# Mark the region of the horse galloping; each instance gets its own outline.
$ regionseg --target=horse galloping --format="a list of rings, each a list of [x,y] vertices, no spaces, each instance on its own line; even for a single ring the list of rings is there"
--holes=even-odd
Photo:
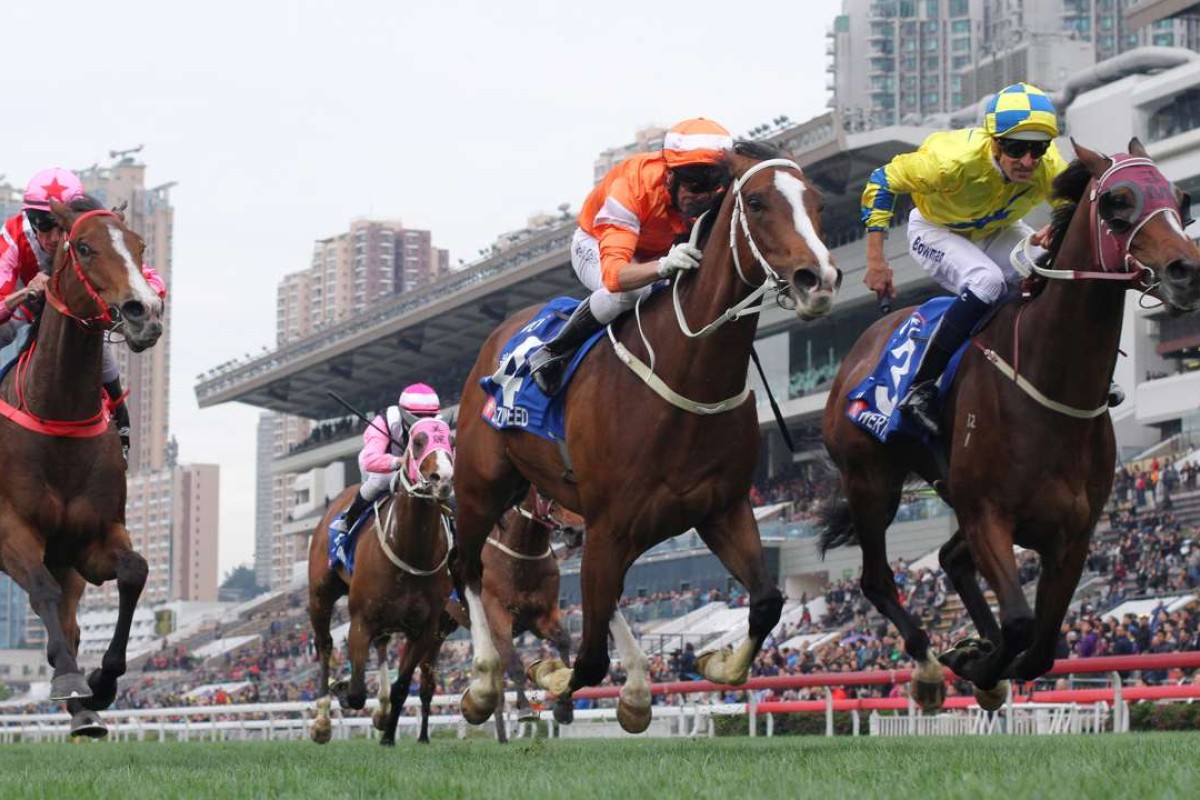
[[[748,495],[760,443],[757,415],[746,380],[760,300],[794,304],[801,319],[828,314],[841,279],[820,236],[820,198],[797,164],[760,143],[739,143],[727,154],[734,181],[708,226],[701,267],[608,327],[613,346],[602,343],[585,359],[565,391],[565,441],[562,447],[521,430],[494,430],[481,415],[487,398],[479,382],[497,369],[498,355],[507,341],[534,313],[528,309],[503,322],[484,345],[464,388],[458,433],[456,575],[462,580],[473,624],[474,677],[461,705],[468,721],[479,725],[492,714],[503,689],[503,670],[481,602],[482,550],[495,521],[534,484],[551,498],[585,517],[587,532],[582,563],[583,631],[574,670],[546,663],[534,671],[540,685],[561,698],[604,679],[609,667],[608,637],[611,631],[628,676],[620,696],[619,718],[626,731],[643,731],[650,721],[649,665],[617,607],[627,569],[649,548],[692,527],[750,594],[749,637],[734,653],[705,654],[700,663],[706,677],[726,684],[744,681],[754,654],[778,620],[784,600],[767,571]],[[712,321],[696,332],[689,327],[700,320]]]
[[[332,502],[314,532],[309,549],[309,611],[320,668],[316,717],[310,733],[314,742],[324,744],[331,738],[329,668],[333,645],[330,626],[334,604],[340,597],[349,594],[350,627],[348,645],[351,672],[348,686],[339,695],[340,704],[356,710],[365,707],[367,693],[365,669],[372,643],[376,648],[380,666],[379,708],[373,716],[374,727],[382,732],[381,744],[393,745],[399,717],[415,668],[421,667],[420,695],[422,719],[419,741],[427,743],[430,703],[435,689],[434,668],[444,637],[456,624],[447,617],[446,606],[453,587],[447,565],[451,546],[447,509],[451,500],[454,465],[450,431],[445,421],[428,417],[414,424],[395,481],[393,494],[376,505],[376,518],[367,521],[359,535],[353,573],[348,575],[343,565],[331,570],[328,557],[328,530],[333,518],[347,506],[358,486],[347,488]],[[388,685],[387,644],[392,633],[402,633],[407,637],[396,681]]]
[[[863,594],[901,631],[908,653],[917,663],[912,692],[926,710],[939,708],[944,697],[943,672],[918,621],[901,605],[886,554],[885,531],[895,515],[906,478],[913,473],[936,486],[955,511],[960,528],[940,550],[940,561],[984,641],[967,640],[942,656],[940,661],[974,684],[980,704],[993,710],[1005,700],[1008,677],[1030,681],[1051,667],[1059,629],[1081,575],[1092,532],[1111,491],[1116,447],[1106,399],[1119,345],[1127,289],[1157,294],[1173,312],[1192,311],[1200,305],[1200,251],[1185,233],[1180,211],[1183,194],[1164,178],[1135,138],[1128,153],[1108,158],[1075,144],[1077,160],[1055,180],[1055,196],[1068,203],[1055,211],[1048,257],[1033,267],[1039,294],[1026,302],[1006,304],[968,346],[941,412],[946,435],[944,459],[909,437],[890,438],[885,445],[855,425],[847,415],[847,394],[871,372],[894,330],[907,320],[912,308],[895,313],[869,327],[848,354],[832,386],[823,421],[824,444],[840,472],[845,501],[826,509],[822,548],[857,542],[863,550]],[[1039,552],[1042,568],[1032,612],[1018,580],[1013,544]],[[997,596],[1001,612],[998,624],[975,577],[978,569]]]
[[[557,536],[573,547],[582,541],[584,526],[582,517],[542,497],[533,486],[521,503],[504,514],[487,540],[483,553],[482,603],[496,648],[516,688],[518,720],[537,719],[525,694],[526,672],[514,645],[514,638],[527,631],[555,644],[562,660],[568,663],[571,641],[570,634],[562,623],[559,601],[559,560],[553,549],[553,541]],[[561,724],[568,724],[574,716],[570,698],[560,697],[554,708],[555,719]]]
[[[133,549],[125,524],[126,470],[116,430],[110,423],[113,405],[101,397],[102,350],[107,332],[120,332],[135,353],[153,346],[163,333],[163,305],[142,274],[143,240],[125,226],[122,218],[88,197],[66,206],[51,200],[51,211],[67,238],[55,252],[46,295],[47,305],[29,333],[29,340],[16,365],[0,381],[0,462],[7,466],[0,487],[0,567],[28,593],[30,605],[46,627],[48,661],[54,670],[50,690],[51,701],[68,701],[72,735],[103,736],[107,732],[96,712],[108,708],[116,697],[117,681],[126,669],[126,650],[135,608],[148,575],[147,561]],[[97,585],[117,579],[120,609],[113,637],[99,668],[84,679],[76,660],[80,633],[74,614],[87,582]]]

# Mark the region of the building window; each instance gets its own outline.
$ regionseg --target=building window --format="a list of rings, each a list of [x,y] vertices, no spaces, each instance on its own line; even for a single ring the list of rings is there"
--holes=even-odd
[[[1148,139],[1152,142],[1171,137],[1184,132],[1200,128],[1200,89],[1193,88],[1173,97],[1169,103],[1153,113],[1149,121]]]
[[[939,0],[926,0],[926,18],[936,19],[939,15]]]

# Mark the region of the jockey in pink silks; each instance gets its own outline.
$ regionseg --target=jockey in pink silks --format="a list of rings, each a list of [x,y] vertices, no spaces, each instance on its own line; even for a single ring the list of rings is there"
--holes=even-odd
[[[16,336],[20,327],[32,321],[40,309],[55,250],[61,247],[65,235],[49,208],[52,199],[69,206],[87,198],[80,178],[68,170],[56,167],[41,170],[30,179],[24,194],[21,212],[6,220],[0,233],[0,347],[9,344]],[[111,343],[106,342],[103,353],[102,383],[109,398],[117,402],[123,395],[117,360]],[[130,417],[127,405],[121,402],[114,411],[123,451],[127,462],[130,442]],[[164,283],[154,267],[142,264],[140,269],[151,289],[161,298],[165,298],[167,291]]]
[[[330,524],[330,535],[344,540],[351,526],[378,498],[389,491],[395,473],[402,467],[405,448],[408,444],[409,430],[419,419],[436,416],[440,410],[440,401],[435,391],[423,382],[407,386],[401,394],[397,404],[376,417],[363,433],[363,445],[358,458],[362,476],[362,484],[349,508]],[[343,547],[341,543],[335,543],[335,547]]]

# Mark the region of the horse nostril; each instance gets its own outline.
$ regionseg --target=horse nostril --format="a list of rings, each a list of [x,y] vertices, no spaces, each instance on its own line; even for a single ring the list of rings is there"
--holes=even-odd
[[[439,473],[435,471],[435,472],[431,473],[429,477],[429,481],[433,483],[439,483],[441,479]]]
[[[135,300],[129,300],[121,304],[121,313],[124,318],[133,322],[137,322],[145,319],[147,315],[146,307],[142,302]]]
[[[1168,264],[1165,271],[1167,280],[1172,283],[1185,283],[1195,274],[1198,266],[1183,259],[1178,259]]]
[[[792,276],[792,282],[796,289],[804,291],[808,291],[817,287],[819,283],[819,277],[811,270],[807,268],[795,270]]]

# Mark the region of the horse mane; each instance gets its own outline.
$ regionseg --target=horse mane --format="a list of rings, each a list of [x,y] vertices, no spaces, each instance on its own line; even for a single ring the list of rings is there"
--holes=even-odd
[[[1077,158],[1061,173],[1054,180],[1052,186],[1052,200],[1067,201],[1053,209],[1051,222],[1050,245],[1046,252],[1039,260],[1039,266],[1046,267],[1054,263],[1068,228],[1084,192],[1092,177],[1090,170]]]

